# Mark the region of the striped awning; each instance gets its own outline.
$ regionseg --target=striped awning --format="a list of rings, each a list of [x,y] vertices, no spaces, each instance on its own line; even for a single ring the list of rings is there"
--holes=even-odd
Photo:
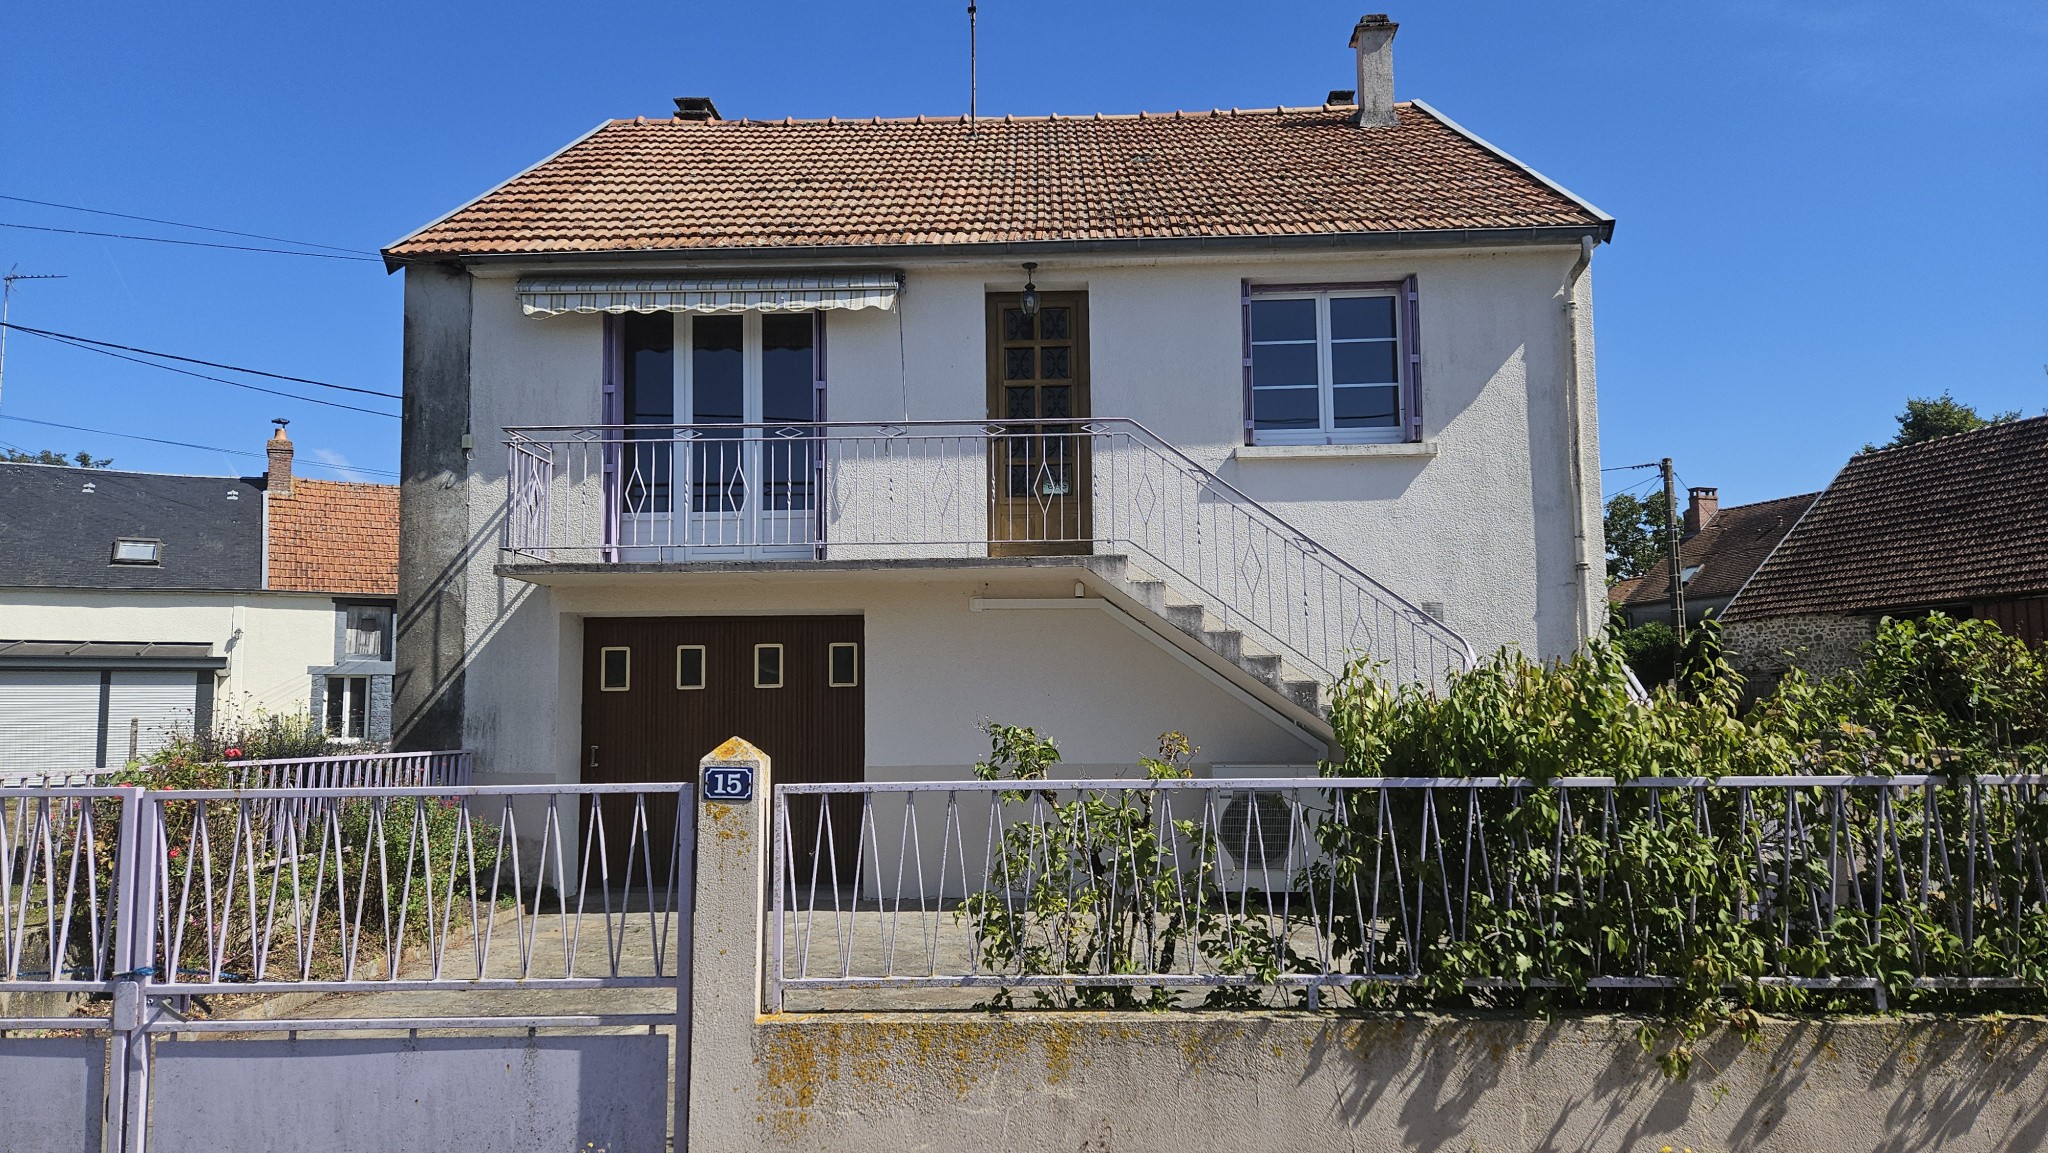
[[[704,313],[772,312],[779,313],[893,308],[900,284],[894,272],[855,272],[806,275],[734,276],[576,277],[522,277],[516,288],[525,315],[550,316],[565,313],[689,312]]]

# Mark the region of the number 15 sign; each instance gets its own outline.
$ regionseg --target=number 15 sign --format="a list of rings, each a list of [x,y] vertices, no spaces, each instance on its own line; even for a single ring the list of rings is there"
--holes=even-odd
[[[724,803],[741,803],[753,800],[755,779],[753,767],[710,767],[703,770],[703,795],[706,800]]]

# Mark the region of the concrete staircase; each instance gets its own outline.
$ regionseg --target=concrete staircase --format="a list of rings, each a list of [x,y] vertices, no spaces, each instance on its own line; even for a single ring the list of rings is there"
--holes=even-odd
[[[1115,556],[1086,557],[1083,567],[1095,592],[1165,640],[1255,696],[1302,727],[1329,741],[1333,735],[1328,722],[1325,685],[1313,676],[1292,666],[1282,655],[1268,650],[1240,629],[1231,627],[1218,607],[1201,602],[1188,591],[1142,569],[1127,558]]]

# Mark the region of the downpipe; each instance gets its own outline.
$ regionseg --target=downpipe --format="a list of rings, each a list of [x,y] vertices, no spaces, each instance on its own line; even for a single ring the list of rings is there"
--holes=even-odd
[[[1598,241],[1589,236],[1581,239],[1579,256],[1567,276],[1564,305],[1566,329],[1567,366],[1563,405],[1568,447],[1575,545],[1575,616],[1582,645],[1593,637],[1593,629],[1589,608],[1592,561],[1589,551],[1589,528],[1587,523],[1582,424],[1579,319],[1579,290]]]

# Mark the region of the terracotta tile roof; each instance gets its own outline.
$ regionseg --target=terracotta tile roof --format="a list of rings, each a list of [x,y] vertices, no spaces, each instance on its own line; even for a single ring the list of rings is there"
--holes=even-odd
[[[290,497],[271,491],[268,501],[269,589],[396,597],[397,591],[397,562],[399,531],[399,490],[397,486],[295,479]]]
[[[1701,600],[1733,596],[1760,566],[1820,494],[1811,493],[1720,509],[1700,531],[1680,543],[1681,569],[1698,566],[1698,570],[1684,586],[1686,597]],[[1610,591],[1610,599],[1633,606],[1663,605],[1669,602],[1669,566],[1661,566],[1643,576],[1624,583],[1629,586],[1625,597],[1617,598]]]
[[[1398,126],[1362,128],[1348,122],[1348,107],[1111,116],[983,119],[972,131],[963,120],[753,121],[622,120],[609,122],[543,163],[385,250],[392,259],[442,255],[716,250],[798,246],[822,247],[1289,236],[1405,231],[1608,226],[1611,221],[1419,104],[1400,104]]]
[[[1853,457],[1723,615],[1729,621],[1808,613],[1846,614],[1904,610],[2048,592],[2048,417],[2038,417]]]

